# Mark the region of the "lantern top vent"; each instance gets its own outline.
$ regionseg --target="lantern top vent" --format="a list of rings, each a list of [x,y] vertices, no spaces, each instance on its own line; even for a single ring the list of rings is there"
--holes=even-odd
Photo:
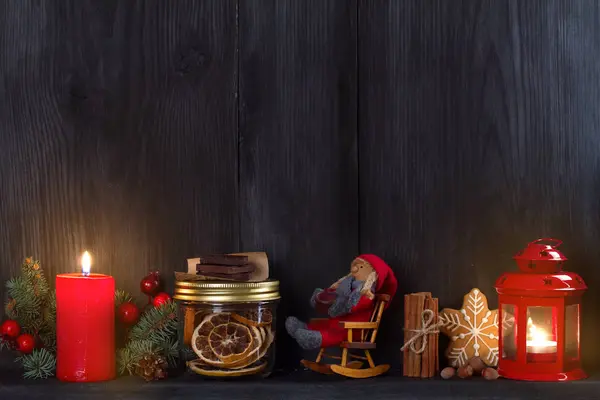
[[[557,274],[533,274],[511,273],[505,273],[497,279],[495,285],[496,291],[500,294],[519,296],[546,297],[558,297],[571,296],[578,292],[584,291],[588,288],[581,277],[575,273],[569,272],[561,272]]]
[[[527,247],[515,255],[514,258],[520,270],[527,273],[554,273],[562,271],[562,264],[568,259],[557,248],[563,242],[559,240],[551,238],[542,238],[529,243]]]

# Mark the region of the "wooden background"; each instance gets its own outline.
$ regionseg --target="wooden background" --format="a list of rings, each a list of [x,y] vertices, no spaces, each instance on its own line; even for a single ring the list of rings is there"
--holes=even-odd
[[[476,285],[488,295],[491,307],[497,305],[493,282],[504,271],[516,269],[511,257],[530,241],[546,235],[563,239],[568,269],[580,273],[590,286],[585,298],[582,335],[587,368],[595,367],[600,348],[595,337],[600,321],[600,62],[600,6],[596,1],[293,0],[111,1],[72,0],[54,1],[9,0],[0,3],[0,281],[14,274],[26,254],[39,258],[50,275],[77,269],[77,258],[85,248],[94,253],[96,271],[113,274],[121,287],[138,294],[138,282],[148,270],[159,269],[171,280],[173,270],[185,270],[185,258],[203,253],[264,250],[270,255],[273,276],[281,280],[280,327],[286,315],[309,316],[308,299],[315,286],[324,286],[346,273],[353,257],[362,252],[376,252],[394,267],[402,293],[427,290],[438,296],[442,307],[460,307],[463,295]],[[385,317],[377,359],[399,365],[402,334],[402,299],[399,295]],[[282,329],[278,340],[280,365],[294,368],[302,354]]]

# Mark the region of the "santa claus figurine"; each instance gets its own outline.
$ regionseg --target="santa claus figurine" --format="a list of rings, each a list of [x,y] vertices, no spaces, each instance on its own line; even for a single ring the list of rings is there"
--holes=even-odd
[[[370,254],[363,254],[353,260],[349,274],[343,277],[326,289],[316,289],[311,298],[311,305],[318,310],[325,308],[330,318],[307,324],[292,316],[288,317],[285,324],[287,332],[294,338],[303,349],[307,350],[335,346],[347,339],[347,331],[339,325],[339,321],[366,322],[370,320],[376,305],[375,294],[386,294],[393,297],[397,289],[397,281],[391,269],[380,257]],[[355,340],[360,340],[360,330],[356,330],[358,335]]]

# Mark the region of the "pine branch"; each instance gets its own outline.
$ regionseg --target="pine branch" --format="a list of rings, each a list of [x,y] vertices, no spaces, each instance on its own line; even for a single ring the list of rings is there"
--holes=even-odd
[[[54,375],[56,364],[56,359],[54,355],[45,349],[36,349],[30,354],[15,358],[15,362],[21,362],[24,369],[24,378],[29,379],[44,379]]]
[[[150,340],[131,340],[128,344],[126,348],[119,350],[118,355],[119,374],[124,375],[126,372],[133,376],[136,365],[146,354],[155,354],[160,353],[160,349]]]
[[[55,291],[51,291],[39,261],[30,257],[25,259],[21,267],[21,274],[7,281],[6,286],[9,299],[5,306],[6,315],[19,323],[22,332],[32,334],[44,344],[44,348],[35,350],[30,354],[18,357],[14,360],[21,363],[24,369],[24,377],[32,379],[43,379],[53,375],[56,365],[55,353],[56,349],[56,298]],[[0,348],[11,347],[9,342],[0,343]]]
[[[44,348],[53,353],[57,352],[56,351],[56,332],[55,328],[47,328],[40,332],[39,333],[39,337],[42,342],[44,346]]]
[[[132,302],[132,296],[127,292],[123,290],[119,289],[118,288],[115,292],[115,297],[114,301],[116,309],[117,309],[124,303],[128,302]]]
[[[176,311],[176,304],[171,301],[157,308],[150,308],[143,314],[137,324],[133,326],[130,332],[130,340],[126,347],[118,352],[120,374],[128,373],[133,375],[137,363],[146,355],[160,355],[165,357],[170,366],[175,366],[178,356],[177,322]]]
[[[23,332],[32,334],[36,334],[47,326],[53,326],[55,317],[55,298],[54,294],[50,292],[49,286],[39,262],[29,257],[23,263],[21,267],[21,275],[13,278],[6,282],[6,286],[9,298],[5,308],[6,313],[11,319],[15,319],[21,327]]]
[[[0,339],[0,351],[7,350],[14,350],[14,345],[10,342],[1,338]]]
[[[17,314],[15,308],[15,303],[14,299],[9,298],[6,302],[5,307],[5,315],[10,319],[16,319]]]
[[[169,366],[174,367],[176,366],[179,355],[178,347],[179,341],[175,338],[173,338],[169,341],[163,342],[158,345],[161,349],[161,353],[167,360]]]
[[[132,352],[129,348],[118,349],[117,360],[118,358],[118,367],[119,375],[125,375],[125,373],[132,375],[137,361]]]
[[[46,279],[43,273],[40,262],[29,257],[24,262],[21,268],[22,270],[22,274],[29,282],[32,288],[34,296],[40,298],[45,298],[47,295],[50,289]]]
[[[14,277],[8,280],[5,285],[9,294],[12,298],[17,292],[25,290],[27,289],[26,281],[20,276],[16,277]]]
[[[172,300],[159,307],[150,309],[144,313],[136,325],[134,325],[130,332],[130,338],[133,340],[149,340],[158,345],[165,342],[170,342],[171,338],[175,337],[177,329],[176,304]]]
[[[49,294],[47,299],[47,303],[45,309],[44,318],[46,326],[55,326],[56,322],[56,291],[52,290]]]

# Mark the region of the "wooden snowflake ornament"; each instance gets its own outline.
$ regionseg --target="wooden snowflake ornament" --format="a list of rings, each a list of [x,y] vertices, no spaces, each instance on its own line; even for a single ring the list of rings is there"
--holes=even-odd
[[[489,366],[497,366],[499,353],[498,342],[499,337],[498,310],[489,310],[486,296],[479,289],[475,288],[463,297],[463,304],[461,310],[449,309],[443,309],[439,315],[441,326],[439,330],[451,339],[445,354],[451,366],[458,368],[467,364],[472,357],[479,357]]]

